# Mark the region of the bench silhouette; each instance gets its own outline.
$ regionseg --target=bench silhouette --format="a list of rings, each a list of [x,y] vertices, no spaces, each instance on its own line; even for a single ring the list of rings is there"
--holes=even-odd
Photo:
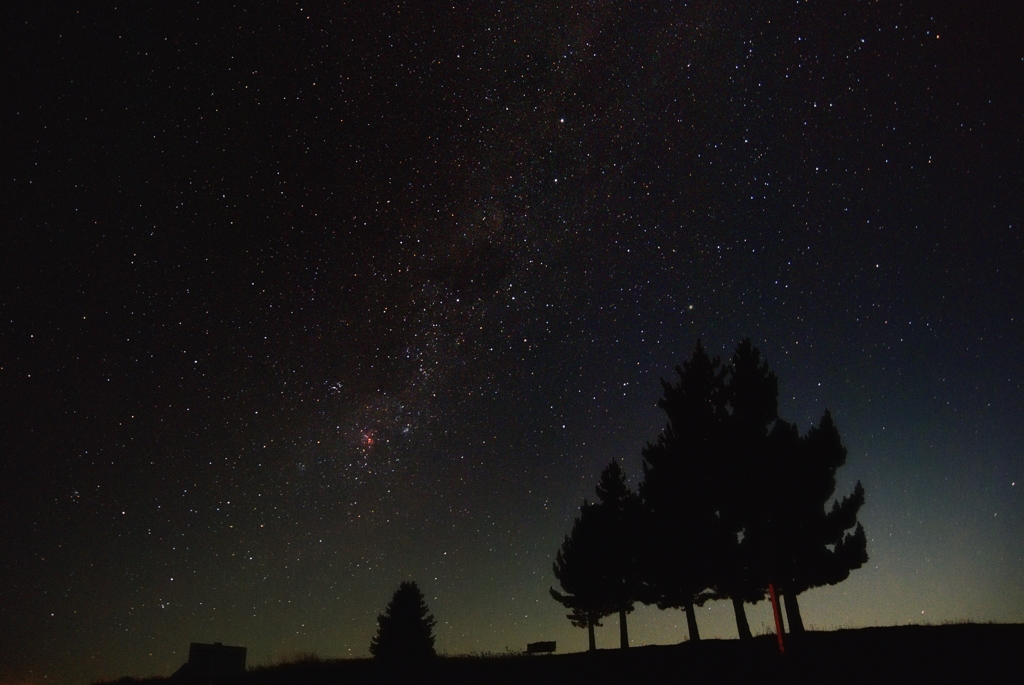
[[[548,653],[552,653],[556,651],[556,641],[545,641],[543,642],[527,643],[527,654]]]

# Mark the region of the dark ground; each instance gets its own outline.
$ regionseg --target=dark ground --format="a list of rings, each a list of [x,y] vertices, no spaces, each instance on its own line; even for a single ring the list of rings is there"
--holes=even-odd
[[[780,657],[774,635],[761,636],[747,643],[736,640],[711,640],[677,645],[635,647],[626,651],[614,650],[558,655],[474,657],[445,657],[419,667],[389,667],[370,660],[309,660],[253,669],[232,685],[350,685],[422,682],[483,685],[569,683],[588,685],[639,683],[822,683],[827,685],[897,683],[961,683],[1018,681],[1021,669],[1020,655],[1024,653],[1024,624],[959,624],[939,626],[908,626],[807,633],[801,640],[787,646],[787,656]],[[174,679],[150,679],[146,683],[175,683]]]

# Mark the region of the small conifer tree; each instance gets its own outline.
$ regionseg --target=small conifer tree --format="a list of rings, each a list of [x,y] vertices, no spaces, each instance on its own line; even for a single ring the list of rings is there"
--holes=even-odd
[[[398,663],[422,661],[435,656],[433,629],[436,623],[425,602],[424,596],[414,581],[401,582],[387,607],[385,613],[378,616],[378,629],[370,644],[370,653],[379,660]]]

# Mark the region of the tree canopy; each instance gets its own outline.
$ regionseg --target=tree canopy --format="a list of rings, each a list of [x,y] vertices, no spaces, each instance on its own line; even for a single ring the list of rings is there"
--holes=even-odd
[[[794,425],[779,421],[772,433],[767,468],[763,474],[764,490],[771,497],[762,497],[761,516],[752,520],[748,538],[752,553],[757,558],[764,579],[775,583],[784,596],[791,632],[803,632],[803,624],[796,596],[808,589],[841,582],[867,561],[866,535],[856,516],[865,500],[864,488],[858,481],[852,493],[836,500],[836,472],[845,462],[847,454],[830,412],[826,410],[819,423],[801,437]]]
[[[643,586],[640,598],[661,608],[682,608],[686,613],[690,640],[700,639],[693,606],[703,604],[707,596],[704,591],[714,583],[714,561],[724,530],[721,523],[716,466],[724,419],[724,373],[719,358],[709,358],[698,340],[692,358],[676,369],[680,380],[674,385],[662,380],[664,395],[657,405],[667,414],[668,422],[654,444],[648,443],[642,452],[644,477],[639,489],[645,509]]]
[[[726,533],[718,538],[721,544],[717,554],[712,588],[714,597],[732,601],[740,638],[752,637],[745,613],[744,602],[757,602],[764,598],[768,584],[757,566],[747,534],[751,524],[765,514],[760,505],[765,484],[761,477],[768,455],[768,435],[778,416],[778,380],[749,338],[739,343],[727,368],[722,399],[724,416],[717,463],[719,474],[716,490],[721,521]]]
[[[627,644],[625,616],[636,601],[685,610],[690,640],[700,639],[694,607],[711,598],[731,600],[740,637],[751,637],[743,603],[763,600],[770,585],[783,595],[791,632],[803,631],[797,596],[807,589],[840,582],[867,561],[866,534],[856,517],[866,497],[860,482],[846,497],[836,498],[836,470],[845,464],[847,453],[829,410],[801,437],[798,427],[778,417],[778,380],[757,348],[747,338],[740,343],[727,364],[709,356],[698,340],[690,359],[676,369],[679,378],[674,385],[662,380],[663,396],[658,403],[668,420],[655,442],[643,447],[643,476],[638,497],[628,490],[621,467],[614,461],[601,473],[597,504],[585,503],[556,557],[554,572],[565,594],[550,589],[554,598],[573,611],[568,618],[590,631],[590,646],[594,648],[593,628],[603,616],[619,611],[623,647]]]
[[[558,592],[553,587],[548,589],[553,598],[571,611],[567,616],[574,626],[588,629],[589,651],[596,650],[594,628],[601,625],[599,619],[613,612],[602,591],[600,572],[604,561],[601,547],[604,543],[594,505],[585,500],[575,520],[570,534],[565,537],[553,564],[553,572],[563,592]]]
[[[640,499],[626,487],[624,472],[614,459],[602,472],[596,489],[597,503],[584,502],[571,530],[557,553],[553,571],[564,592],[549,589],[552,597],[573,611],[567,616],[576,626],[588,628],[590,650],[596,649],[593,630],[603,616],[619,613],[621,647],[628,647],[628,630],[625,615],[633,610],[637,592],[639,567],[636,534],[640,512]]]
[[[384,614],[378,616],[378,629],[370,644],[370,652],[377,660],[399,663],[422,661],[435,656],[433,629],[436,623],[425,602],[424,597],[414,580],[401,583],[387,606]]]
[[[619,613],[620,637],[620,648],[628,648],[628,632],[626,614],[633,610],[639,587],[639,556],[640,548],[635,531],[639,528],[640,498],[627,487],[624,473],[617,461],[613,460],[603,471],[596,489],[598,501],[593,511],[598,520],[598,528],[604,538],[601,583],[609,608]]]

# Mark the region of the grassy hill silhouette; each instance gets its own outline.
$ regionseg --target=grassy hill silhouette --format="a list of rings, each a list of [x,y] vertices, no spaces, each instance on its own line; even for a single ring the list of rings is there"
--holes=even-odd
[[[935,626],[914,625],[810,632],[790,645],[785,657],[778,653],[775,635],[764,635],[751,640],[708,640],[663,646],[649,646],[552,655],[441,656],[427,664],[405,667],[379,663],[370,658],[330,660],[308,655],[296,661],[252,668],[244,676],[206,685],[370,685],[426,681],[446,685],[488,685],[553,684],[618,685],[626,683],[804,683],[819,682],[831,685],[875,685],[879,683],[951,683],[1000,681],[1019,670],[1019,655],[1024,649],[1024,624],[981,624],[965,623]],[[119,685],[156,685],[176,683],[180,678],[124,679],[115,682]]]

